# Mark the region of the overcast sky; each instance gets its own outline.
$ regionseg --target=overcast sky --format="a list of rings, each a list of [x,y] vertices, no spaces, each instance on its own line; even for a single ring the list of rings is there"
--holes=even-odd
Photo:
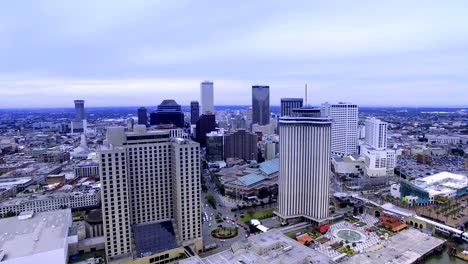
[[[199,100],[199,85],[202,80],[213,80],[215,87],[215,105],[251,104],[251,84],[271,85],[271,105],[279,105],[280,97],[303,97],[305,82],[309,88],[309,102],[316,104],[325,101],[349,101],[365,106],[468,106],[468,4],[465,0],[437,1],[335,1],[331,0],[277,1],[257,1],[109,0],[86,0],[74,1],[52,0],[3,1],[0,10],[0,108],[23,107],[73,107],[73,99],[86,99],[86,106],[123,106],[156,105],[166,98],[172,98],[185,105],[192,100]]]

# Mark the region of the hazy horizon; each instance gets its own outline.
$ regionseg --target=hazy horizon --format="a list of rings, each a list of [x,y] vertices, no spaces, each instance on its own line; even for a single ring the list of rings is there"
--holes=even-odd
[[[5,1],[0,12],[0,108],[51,108],[68,106],[76,98],[82,98],[91,106],[134,105],[156,105],[166,98],[174,98],[179,104],[186,105],[192,100],[199,100],[199,85],[202,80],[214,80],[215,105],[230,105],[249,104],[251,99],[251,86],[257,84],[270,85],[272,105],[283,97],[303,97],[305,82],[309,88],[309,101],[313,106],[326,101],[332,102],[343,101],[372,106],[406,106],[465,107],[468,99],[468,6],[465,1],[370,1],[360,0],[349,2],[327,0],[286,2],[282,1],[225,2],[213,1],[159,1],[145,0],[123,1],[98,1],[86,0],[75,2],[55,0],[35,1]]]

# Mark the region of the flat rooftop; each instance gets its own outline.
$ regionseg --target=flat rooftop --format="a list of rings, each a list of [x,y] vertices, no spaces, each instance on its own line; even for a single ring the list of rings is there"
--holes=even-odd
[[[411,264],[429,252],[445,243],[445,241],[421,232],[415,229],[410,228],[402,231],[389,238],[384,247],[373,252],[366,252],[358,254],[350,258],[346,263],[355,264],[372,264],[376,263],[403,264]]]
[[[320,264],[333,263],[330,258],[323,254],[308,247],[304,246],[296,241],[289,238],[277,230],[268,232],[253,236],[248,239],[248,243],[241,245],[233,244],[230,249],[205,258],[195,257],[189,258],[181,261],[180,264],[237,264],[241,263],[245,264],[264,263],[287,264],[314,263]]]
[[[0,219],[0,249],[4,251],[5,255],[4,261],[10,260],[42,253],[50,251],[62,249],[65,251],[65,247],[68,247],[67,242],[68,230],[72,222],[70,209],[65,209],[39,213],[35,213],[32,218],[21,220],[17,217],[13,217]],[[39,259],[37,263],[42,263]]]
[[[134,239],[136,254],[137,257],[143,257],[159,253],[170,249],[177,248],[179,244],[176,237],[172,222],[171,220],[164,220],[162,221],[158,221],[134,225],[133,228]]]
[[[29,177],[20,177],[22,178],[18,178],[4,179],[0,180],[0,187],[7,186],[15,185],[19,185],[27,183],[33,179]]]

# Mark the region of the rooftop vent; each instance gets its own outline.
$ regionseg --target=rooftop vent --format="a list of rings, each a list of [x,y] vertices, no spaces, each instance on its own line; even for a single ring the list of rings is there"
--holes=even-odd
[[[34,211],[24,211],[26,212],[21,212],[18,216],[18,220],[24,220],[32,218],[34,214]]]

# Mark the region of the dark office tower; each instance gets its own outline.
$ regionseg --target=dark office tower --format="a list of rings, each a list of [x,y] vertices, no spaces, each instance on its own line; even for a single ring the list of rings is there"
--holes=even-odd
[[[191,124],[196,124],[197,119],[198,121],[200,109],[199,108],[199,102],[197,101],[191,101],[190,108],[191,106]]]
[[[213,114],[202,114],[198,120],[196,122],[195,141],[199,143],[201,147],[206,147],[207,141],[207,133],[209,133],[216,130],[216,124],[215,115]]]
[[[281,117],[286,116],[291,116],[292,114],[292,109],[295,109],[302,108],[303,104],[303,99],[301,98],[281,98]]]
[[[158,106],[156,111],[150,115],[150,125],[164,125],[171,124],[179,128],[184,126],[184,115],[179,104],[177,104],[175,100],[169,99],[170,100],[165,100]]]
[[[138,110],[138,124],[141,125],[148,125],[148,118],[147,109],[144,107],[140,107]]]
[[[85,118],[84,103],[86,102],[83,100],[76,100],[74,101],[75,107],[75,120],[78,121],[83,121]]]
[[[255,124],[264,125],[269,124],[270,118],[270,103],[269,98],[270,100],[269,86],[262,86],[256,85],[252,87],[252,107],[253,111],[252,116],[252,123]]]
[[[257,135],[249,132],[244,129],[240,129],[235,132],[226,134],[225,137],[225,141],[224,154],[225,158],[238,158],[246,160],[256,160],[258,155],[257,140]]]

